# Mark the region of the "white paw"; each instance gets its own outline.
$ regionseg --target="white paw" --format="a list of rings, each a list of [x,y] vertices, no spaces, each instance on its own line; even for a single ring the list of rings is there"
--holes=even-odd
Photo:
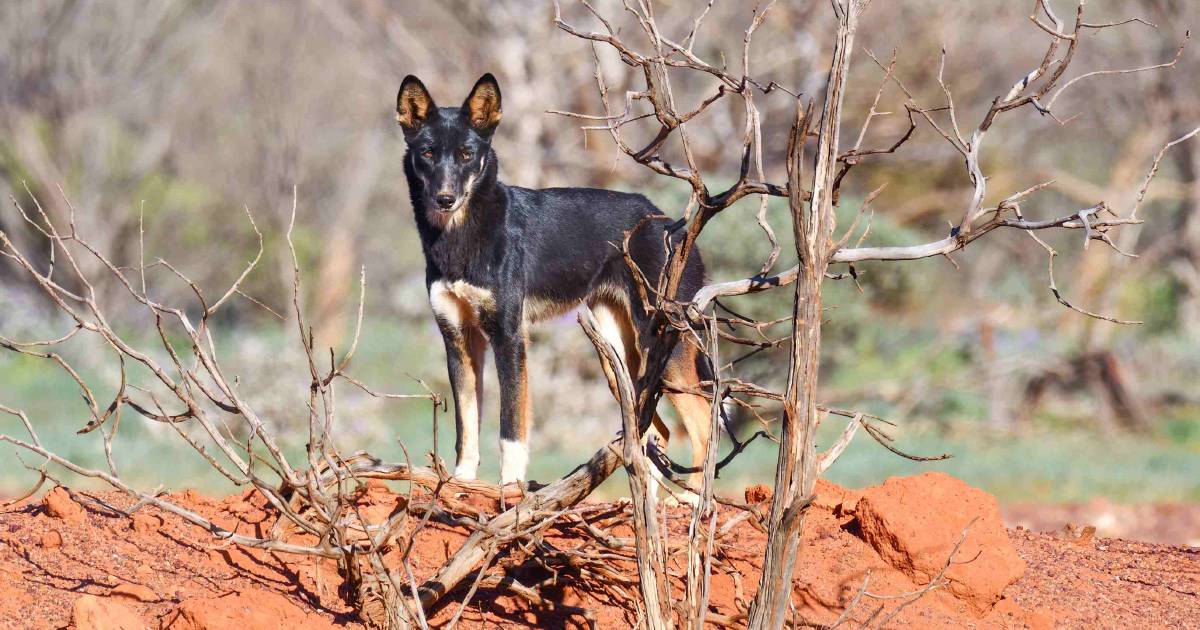
[[[696,494],[689,491],[665,489],[661,495],[657,490],[658,484],[651,484],[651,491],[659,500],[662,505],[669,507],[674,507],[687,506],[693,508],[700,504],[700,497]]]
[[[518,441],[501,440],[500,449],[501,460],[500,471],[500,485],[506,485],[524,480],[529,458],[528,448],[526,444]]]
[[[457,464],[454,471],[454,477],[463,480],[472,480],[476,479],[478,465],[478,461],[464,461]]]
[[[681,492],[671,494],[671,497],[678,501],[678,505],[685,505],[695,509],[700,503],[701,500],[698,494],[688,491],[679,491]]]

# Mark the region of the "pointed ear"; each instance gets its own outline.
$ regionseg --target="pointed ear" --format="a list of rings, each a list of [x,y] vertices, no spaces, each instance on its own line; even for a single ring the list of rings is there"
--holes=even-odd
[[[409,136],[419,130],[426,120],[437,112],[436,106],[428,91],[420,80],[409,74],[402,82],[397,96],[397,120],[404,130],[405,134]]]
[[[479,79],[462,105],[462,109],[478,133],[485,136],[490,135],[501,120],[501,92],[495,77],[488,72]]]

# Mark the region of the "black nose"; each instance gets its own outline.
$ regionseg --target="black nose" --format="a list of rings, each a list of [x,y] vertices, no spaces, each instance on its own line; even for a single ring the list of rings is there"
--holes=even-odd
[[[448,209],[455,203],[455,196],[450,194],[440,193],[435,196],[436,202],[441,209]]]

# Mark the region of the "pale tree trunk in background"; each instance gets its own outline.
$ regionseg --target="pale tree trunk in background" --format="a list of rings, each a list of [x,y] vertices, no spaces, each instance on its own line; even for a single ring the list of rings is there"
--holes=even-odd
[[[822,113],[810,204],[805,208],[801,183],[806,126],[798,112],[788,156],[789,198],[799,264],[794,300],[791,354],[774,491],[761,579],[749,612],[749,627],[757,630],[776,629],[784,625],[791,600],[793,572],[796,563],[804,517],[818,477],[815,434],[818,423],[817,388],[820,363],[822,311],[821,290],[828,263],[836,219],[832,199],[839,147],[841,109],[858,17],[865,4],[859,0],[841,0],[834,5],[839,24]]]
[[[1099,403],[1098,427],[1110,433],[1119,428],[1134,431],[1148,431],[1151,423],[1138,394],[1139,388],[1129,378],[1134,371],[1126,369],[1117,354],[1112,351],[1112,338],[1119,325],[1089,317],[1081,318],[1069,312],[1060,316],[1058,327],[1064,337],[1078,340],[1078,348],[1044,373],[1033,378],[1026,386],[1027,395],[1023,404],[1032,406],[1021,414],[1027,419],[1031,418],[1037,403],[1046,390],[1037,382],[1058,383],[1057,389],[1084,389],[1091,392]],[[1125,214],[1135,205],[1147,157],[1163,144],[1165,135],[1154,130],[1167,128],[1168,112],[1158,109],[1151,113],[1150,123],[1132,130],[1118,153],[1119,157],[1105,177],[1106,185],[1096,185],[1064,173],[1058,173],[1063,192],[1080,202],[1093,203],[1098,199],[1111,200],[1113,210]],[[1110,281],[1113,276],[1140,267],[1143,274],[1151,271],[1143,260],[1114,256],[1106,248],[1092,247],[1082,253],[1070,291],[1079,301],[1100,312],[1113,312],[1116,308],[1118,286]],[[1127,253],[1137,251],[1142,226],[1130,225],[1116,236],[1116,246]],[[1073,375],[1077,382],[1073,387],[1061,378],[1045,378],[1055,372]],[[1147,202],[1167,193],[1161,186],[1148,192]]]
[[[965,267],[964,272],[968,274],[967,288],[971,302],[979,307],[979,316],[973,320],[977,340],[977,349],[972,355],[977,368],[986,402],[986,420],[989,427],[998,431],[1008,431],[1014,428],[1013,411],[1010,407],[1009,375],[1005,373],[997,348],[997,335],[1003,328],[1003,320],[991,294],[992,284],[989,280],[998,276],[1007,261],[998,251],[981,257],[976,263]]]
[[[539,81],[545,82],[559,72],[554,66],[558,61],[554,56],[538,54],[534,48],[548,36],[553,24],[548,20],[530,20],[526,12],[507,5],[498,5],[487,9],[493,19],[502,21],[494,26],[493,32],[498,41],[496,58],[506,82],[514,88],[504,90],[505,105],[510,109],[530,113],[519,118],[507,117],[504,122],[509,126],[515,145],[523,149],[514,159],[502,162],[502,167],[517,185],[538,188],[543,186],[547,174],[542,163],[543,155],[541,139],[546,115],[533,113],[546,108],[537,105],[545,100],[545,91],[550,85],[538,85]],[[525,29],[519,28],[519,23],[525,24]]]
[[[28,185],[38,197],[40,203],[55,225],[67,225],[68,211],[61,197],[54,188],[55,184],[64,182],[64,175],[50,158],[49,151],[37,130],[35,116],[23,113],[16,116],[6,124],[11,134],[9,138],[15,157],[32,181],[11,182],[13,194],[19,199],[24,197],[24,184]],[[36,252],[42,241],[33,231],[14,230],[14,240],[28,252]],[[26,212],[36,212],[35,208],[26,208]],[[14,221],[14,226],[20,226],[21,220]],[[85,270],[94,271],[94,267],[88,266]],[[106,240],[102,245],[110,245]]]
[[[1192,144],[1176,148],[1173,154],[1178,180],[1182,187],[1181,207],[1173,225],[1173,236],[1179,240],[1167,257],[1167,269],[1183,285],[1185,292],[1180,301],[1178,313],[1180,330],[1185,337],[1200,338],[1200,149]],[[1179,137],[1194,128],[1200,118],[1200,104],[1194,96],[1195,81],[1185,74],[1162,78],[1159,83],[1159,100],[1172,103],[1169,133],[1170,138]],[[1156,22],[1160,24],[1176,21],[1186,24],[1191,16],[1185,9],[1196,4],[1187,0],[1166,0],[1154,5]]]
[[[150,134],[137,143],[132,159],[121,164],[116,175],[105,171],[114,145],[121,140],[110,133],[96,134],[85,147],[78,147],[80,163],[63,162],[71,153],[65,145],[72,142],[72,120],[64,123],[62,128],[46,131],[39,128],[45,122],[36,114],[24,113],[7,122],[15,158],[29,180],[10,182],[17,199],[24,197],[24,186],[28,185],[41,207],[59,229],[67,229],[71,215],[71,206],[75,207],[74,218],[79,230],[88,232],[90,240],[102,251],[111,252],[115,263],[121,265],[137,265],[136,241],[140,200],[128,198],[120,186],[129,182],[138,182],[160,167],[166,152],[168,133]],[[98,294],[108,299],[124,292],[117,281],[101,274],[94,287]],[[92,256],[79,256],[77,262],[85,273],[96,273],[104,266]],[[24,208],[32,217],[41,222],[36,206]],[[18,242],[34,235],[26,230],[18,230]],[[35,252],[41,239],[31,238],[27,245]]]
[[[1133,131],[1120,151],[1121,159],[1117,160],[1107,178],[1108,185],[1097,189],[1095,198],[1116,200],[1118,211],[1128,212],[1135,202],[1140,183],[1144,175],[1146,156],[1151,155],[1166,139],[1164,133],[1153,130],[1166,128],[1165,112],[1159,112],[1150,125]],[[1101,312],[1113,312],[1117,296],[1117,284],[1110,282],[1114,274],[1127,271],[1137,260],[1113,255],[1098,246],[1084,253],[1080,263],[1079,299]],[[1070,318],[1082,327],[1082,352],[1107,350],[1117,325],[1092,318]],[[1124,251],[1136,251],[1142,226],[1134,225],[1116,235],[1117,246]]]
[[[1185,198],[1180,212],[1179,227],[1176,233],[1179,237],[1179,254],[1170,265],[1170,269],[1176,276],[1186,289],[1186,293],[1181,299],[1179,315],[1183,332],[1193,338],[1200,338],[1200,179],[1197,174],[1198,150],[1194,147],[1183,147],[1176,155],[1177,166],[1182,183],[1186,186]]]
[[[993,315],[987,311],[979,321],[979,334],[981,354],[979,359],[988,403],[988,422],[991,428],[1002,431],[1012,430],[1013,426],[1013,418],[1006,402],[1009,400],[1005,375],[1001,369],[996,350],[996,327]]]
[[[364,223],[364,217],[381,171],[381,137],[377,134],[369,134],[362,139],[356,152],[356,159],[349,163],[340,181],[346,182],[327,243],[321,254],[318,275],[318,286],[313,307],[317,347],[334,347],[340,343],[347,330],[347,318],[350,311],[348,300],[352,293],[354,283],[359,274],[355,263],[360,261],[356,245]]]

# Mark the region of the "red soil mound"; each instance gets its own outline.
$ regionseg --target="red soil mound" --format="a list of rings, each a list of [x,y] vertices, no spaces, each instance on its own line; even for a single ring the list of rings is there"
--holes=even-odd
[[[1200,620],[1200,552],[1194,549],[1086,537],[1075,540],[1001,527],[994,499],[943,474],[894,480],[859,493],[822,482],[806,520],[794,596],[798,616],[811,623],[829,623],[838,618],[865,585],[870,596],[857,597],[849,625],[888,620],[888,626],[1001,628],[1096,627],[1196,627]],[[231,630],[360,627],[338,593],[341,582],[334,561],[266,553],[215,544],[204,532],[170,515],[145,508],[129,520],[102,505],[129,507],[132,502],[114,492],[73,498],[60,488],[42,500],[0,511],[0,628],[153,628]],[[567,574],[541,592],[549,601],[590,610],[599,628],[629,628],[638,617],[627,596],[636,592],[636,568],[630,548],[611,552],[611,568],[627,581],[618,588]],[[721,537],[715,549],[729,569],[713,573],[710,610],[734,621],[753,595],[765,534],[742,520]],[[534,607],[504,591],[481,587],[463,613],[460,627],[577,627],[584,619],[561,611]],[[263,535],[275,519],[259,497],[248,494],[214,500],[189,491],[170,496],[176,502],[241,533]],[[410,562],[418,580],[430,575],[465,538],[464,529],[432,524],[417,535]],[[588,504],[589,522],[618,536],[631,535],[627,527],[613,524],[629,507],[619,504]],[[376,483],[363,497],[363,507],[382,520],[405,500]],[[666,516],[673,549],[687,540],[689,513],[679,508]],[[581,544],[577,529],[548,529],[545,542],[561,549]],[[522,584],[533,584],[544,576],[522,575],[520,550],[497,559]],[[432,613],[431,625],[446,624],[458,611],[465,587]],[[717,529],[740,513],[721,509]]]
[[[1010,542],[1001,520],[996,500],[990,495],[942,473],[928,473],[917,477],[893,478],[865,492],[855,511],[862,536],[889,565],[900,570],[919,583],[930,583],[942,575],[947,579],[949,590],[980,613],[987,613],[1001,597],[1005,589],[1024,574],[1025,564]]]

